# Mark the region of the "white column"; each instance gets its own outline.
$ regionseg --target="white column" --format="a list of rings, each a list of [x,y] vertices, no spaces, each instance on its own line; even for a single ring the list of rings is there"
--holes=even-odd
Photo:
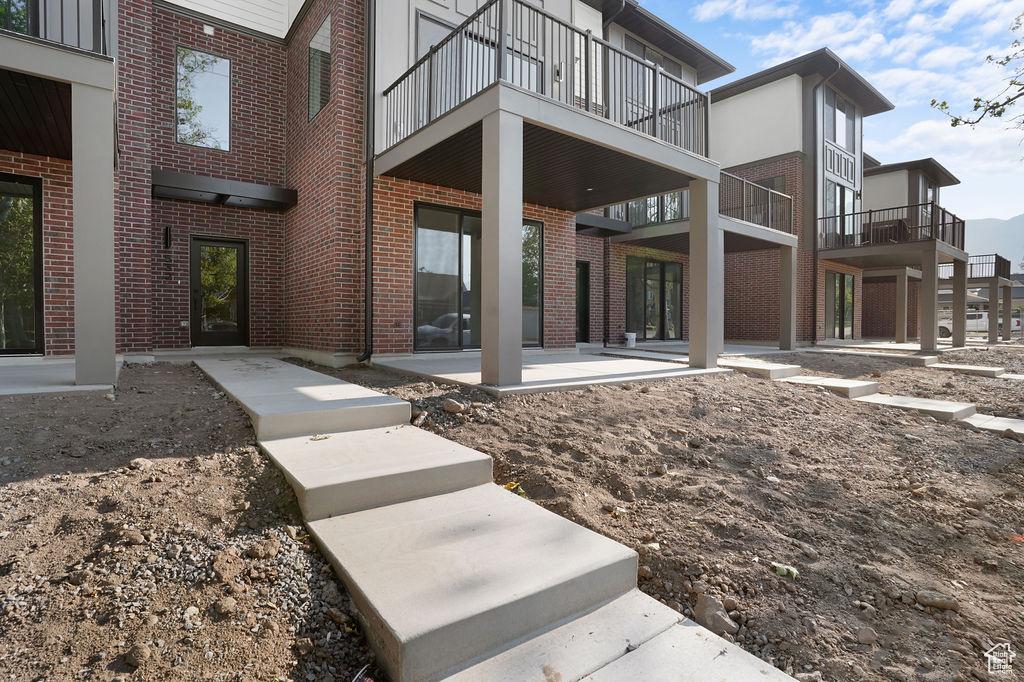
[[[895,341],[898,343],[907,343],[907,338],[908,296],[908,276],[905,270],[896,275],[896,296]]]
[[[76,384],[116,384],[114,254],[114,172],[113,95],[112,90],[72,83],[73,218],[75,315],[75,350]]]
[[[993,278],[988,285],[988,319],[989,323],[988,332],[988,343],[993,344],[998,343],[999,331],[999,278]]]
[[[796,314],[797,298],[796,289],[797,249],[790,246],[781,246],[779,250],[780,268],[780,324],[779,348],[783,350],[794,350],[796,345]]]
[[[1012,287],[1005,285],[1002,289],[1002,305],[1003,331],[1002,336],[1003,340],[1008,341],[1012,339]],[[1022,328],[1022,338],[1024,338],[1024,328]]]
[[[966,345],[966,297],[967,275],[967,262],[960,260],[953,260],[952,296],[953,324],[952,335],[952,343],[954,347],[962,347]]]
[[[706,180],[692,180],[689,187],[690,203],[690,289],[689,312],[689,364],[694,367],[713,368],[717,366],[718,355],[724,350],[724,256],[722,231],[719,226],[719,183]]]
[[[482,283],[481,366],[483,383],[498,386],[516,385],[522,382],[522,220],[523,184],[523,122],[521,117],[499,110],[483,119],[481,264],[483,273]]]
[[[924,250],[922,261],[919,305],[920,325],[920,346],[923,351],[936,351],[936,343],[938,326],[937,321],[938,293],[938,255],[934,248]]]

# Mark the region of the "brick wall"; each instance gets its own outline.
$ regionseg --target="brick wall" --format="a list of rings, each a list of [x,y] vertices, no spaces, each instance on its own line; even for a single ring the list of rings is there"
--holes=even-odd
[[[74,305],[72,167],[70,161],[9,151],[0,151],[0,172],[42,179],[43,195],[43,278],[44,352],[48,355],[74,353]]]
[[[421,202],[477,211],[481,211],[481,195],[384,176],[376,179],[374,191],[374,349],[376,353],[405,353],[413,350],[414,209],[416,202]],[[575,347],[575,268],[576,252],[575,217],[573,213],[524,203],[523,214],[525,219],[543,222],[543,347],[550,349]]]
[[[863,283],[863,334],[865,338],[895,338],[896,304],[896,280],[886,281],[873,280]],[[907,314],[907,339],[919,338],[918,299],[920,287],[919,281],[909,280],[908,285]]]

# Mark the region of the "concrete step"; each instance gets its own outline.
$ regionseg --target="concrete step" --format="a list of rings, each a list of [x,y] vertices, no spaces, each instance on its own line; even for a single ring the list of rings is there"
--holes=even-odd
[[[363,619],[366,635],[393,682],[429,679],[503,648],[529,634],[621,596],[636,587],[637,554],[629,548],[588,530],[495,485],[491,484],[311,522],[309,529],[349,589]]]
[[[895,353],[875,352],[854,350],[819,348],[809,348],[807,349],[800,349],[804,352],[827,354],[852,355],[860,357],[865,357],[883,359],[909,364],[915,366],[930,366],[936,364],[939,359],[937,355],[924,355]]]
[[[774,380],[798,375],[803,369],[798,365],[780,364],[752,358],[723,357],[718,360],[718,366],[754,374]]]
[[[828,377],[800,375],[779,379],[779,381],[797,384],[823,387],[849,398],[856,398],[877,393],[879,384],[875,382]]]
[[[999,417],[991,415],[979,414],[974,414],[962,419],[962,421],[967,422],[979,429],[990,432],[1003,433],[1008,430],[1018,434],[1024,436],[1024,420],[1011,418]]]
[[[445,682],[542,682],[578,680],[623,656],[629,648],[639,646],[684,620],[684,616],[635,589],[607,604],[554,628],[532,636],[519,644],[445,678]]]
[[[793,681],[790,676],[733,644],[727,642],[690,620],[677,625],[585,678],[589,682],[621,682],[627,680],[641,680],[645,682],[772,682]]]
[[[1010,380],[1020,381],[1024,381],[1024,374],[1008,373],[1003,373],[999,378]]]
[[[857,401],[907,410],[922,412],[930,415],[941,421],[957,420],[965,418],[975,413],[976,407],[973,403],[956,402],[876,393],[876,394],[856,398]]]
[[[940,363],[935,363],[930,366],[931,368],[987,377],[998,377],[1005,374],[1005,369],[998,367],[969,365]]]
[[[220,388],[238,402],[249,415],[258,439],[262,440],[329,432],[335,432],[404,424],[410,420],[411,406],[408,402],[295,365],[271,358],[211,358],[196,359],[195,364]]]
[[[455,442],[406,424],[402,425],[319,435],[316,440],[308,435],[260,442],[260,446],[285,474],[294,487],[305,520],[309,521],[489,483],[493,480],[490,457]]]

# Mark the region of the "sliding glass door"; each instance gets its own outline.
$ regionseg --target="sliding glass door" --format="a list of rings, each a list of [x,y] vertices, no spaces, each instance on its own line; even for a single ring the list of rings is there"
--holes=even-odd
[[[0,353],[43,353],[42,247],[42,180],[0,173]]]
[[[854,315],[854,276],[832,271],[826,271],[826,329],[828,338],[843,339],[853,339]]]
[[[676,263],[627,257],[626,315],[626,331],[635,332],[639,340],[677,340],[682,338],[682,266]]]
[[[415,350],[456,350],[481,347],[481,254],[482,224],[479,212],[421,204],[415,207],[415,267],[414,284]],[[543,245],[542,224],[525,220],[522,229],[523,248],[522,283],[523,303],[523,346],[538,346],[542,344],[543,317],[542,264]]]

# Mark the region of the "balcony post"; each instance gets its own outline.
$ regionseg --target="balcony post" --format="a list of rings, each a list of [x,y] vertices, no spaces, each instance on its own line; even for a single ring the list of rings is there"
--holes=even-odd
[[[1000,291],[998,274],[994,274],[988,285],[988,344],[994,344],[998,343],[999,337],[999,295]]]
[[[895,340],[898,343],[907,343],[908,292],[909,284],[905,267],[896,277],[896,295]]]
[[[593,40],[593,36],[592,31],[588,29],[586,32],[585,43],[585,57],[584,61],[585,73],[585,110],[590,113],[593,109],[592,102],[592,88],[593,66],[592,62]]]
[[[790,246],[781,246],[779,250],[780,268],[780,315],[779,326],[780,330],[779,345],[780,350],[794,350],[796,345],[796,320],[797,298],[796,292],[797,270],[797,248]]]
[[[724,238],[719,223],[719,183],[702,178],[690,182],[690,289],[689,312],[689,363],[691,367],[708,368],[717,367],[718,356],[724,349]]]
[[[1002,289],[1002,310],[1003,326],[1002,337],[1004,341],[1010,341],[1012,337],[1012,286],[1004,286]],[[1024,329],[1022,329],[1022,338],[1024,338]]]
[[[930,244],[922,253],[922,258],[920,294],[920,347],[922,351],[936,351],[936,346],[938,326],[937,321],[938,293],[938,254],[934,244]]]
[[[516,385],[522,382],[522,214],[523,192],[523,118],[499,109],[483,118],[482,191],[482,229],[481,260],[482,272],[481,377],[483,383],[498,386]]]
[[[953,347],[962,347],[966,345],[966,305],[967,283],[967,262],[963,260],[953,260],[952,296],[953,321],[952,338]]]
[[[496,54],[496,80],[506,80],[505,56],[507,49],[507,34],[512,25],[511,16],[511,7],[513,0],[498,0],[499,19],[498,32],[498,38]]]

